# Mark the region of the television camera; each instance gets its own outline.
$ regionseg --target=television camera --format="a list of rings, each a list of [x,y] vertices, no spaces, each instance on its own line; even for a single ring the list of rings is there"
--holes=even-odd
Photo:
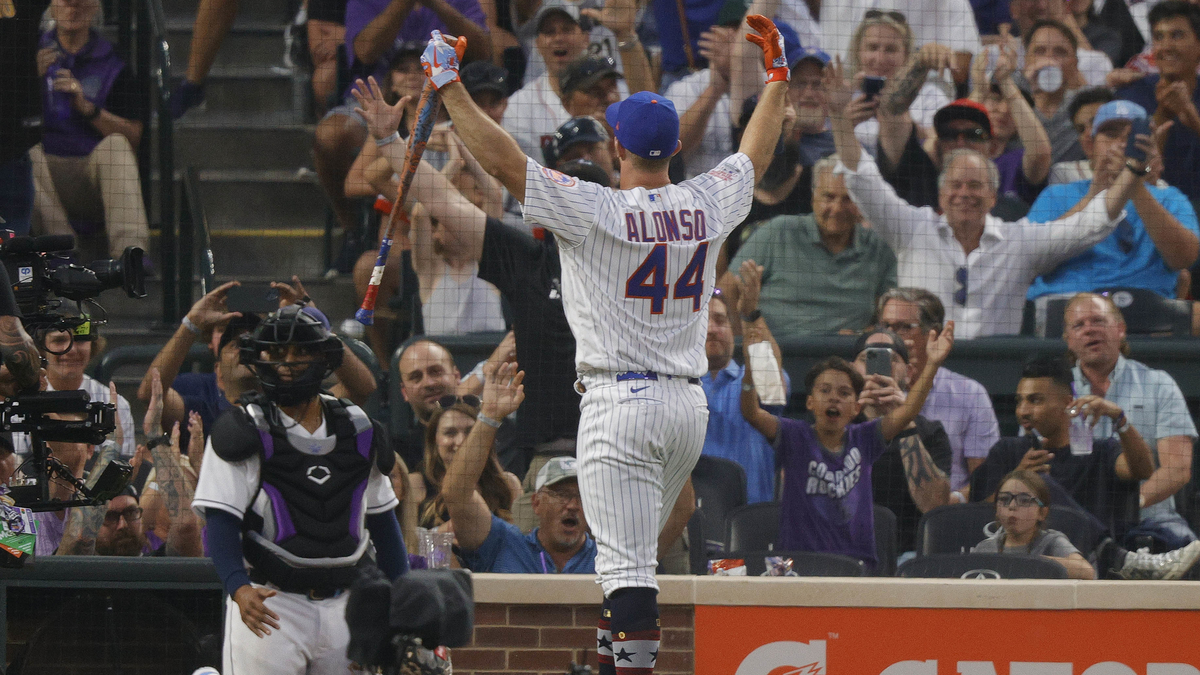
[[[130,298],[145,298],[144,250],[128,246],[119,259],[99,260],[83,265],[75,264],[69,255],[75,244],[73,235],[15,236],[8,230],[0,231],[0,260],[7,269],[25,329],[44,350],[47,335],[65,332],[72,340],[59,354],[70,350],[75,337],[107,322],[107,313],[95,299],[105,290],[121,287]],[[99,444],[116,428],[115,405],[90,400],[85,391],[24,393],[0,403],[0,430],[29,434],[31,454],[21,468],[24,478],[13,480],[10,493],[16,505],[39,512],[104,503],[124,490],[132,472],[128,462],[114,461],[84,481],[75,477],[69,468],[51,456],[47,441]],[[60,481],[75,488],[70,499],[51,499],[51,481]]]

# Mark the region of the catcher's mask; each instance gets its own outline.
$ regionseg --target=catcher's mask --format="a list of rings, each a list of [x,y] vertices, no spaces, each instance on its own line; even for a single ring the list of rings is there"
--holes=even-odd
[[[240,336],[240,361],[253,371],[260,382],[264,395],[275,404],[282,406],[297,405],[318,396],[323,380],[341,365],[343,357],[343,344],[316,318],[303,310],[303,305],[290,305],[270,314],[253,331]]]

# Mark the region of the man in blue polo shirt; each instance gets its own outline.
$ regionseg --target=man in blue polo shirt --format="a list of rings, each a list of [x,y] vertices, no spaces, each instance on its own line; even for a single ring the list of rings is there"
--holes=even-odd
[[[441,490],[459,548],[468,567],[474,572],[595,574],[596,544],[588,535],[577,478],[576,459],[572,457],[553,457],[537,472],[531,504],[539,525],[526,536],[516,525],[494,514],[476,489],[487,462],[495,462],[492,451],[500,420],[518,409],[525,398],[523,381],[525,373],[517,370],[517,363],[489,364],[484,366],[484,389],[477,419],[466,439],[450,461]]]
[[[1195,211],[1188,199],[1177,187],[1160,187],[1139,181],[1123,219],[1114,232],[1087,251],[1064,262],[1051,272],[1037,278],[1028,291],[1028,299],[1033,300],[1045,295],[1084,292],[1115,286],[1147,289],[1169,298],[1175,297],[1179,270],[1188,268],[1196,259],[1200,246],[1200,232]],[[1123,151],[1134,123],[1147,120],[1144,107],[1130,101],[1116,100],[1104,104],[1097,111],[1092,124],[1092,142],[1083,144],[1094,174],[1092,179],[1050,186],[1041,193],[1027,214],[1031,222],[1045,222],[1059,219],[1110,186],[1121,172],[1126,170]]]
[[[555,457],[542,467],[537,476],[533,498],[533,507],[540,525],[528,534],[522,534],[517,526],[494,515],[490,516],[490,525],[483,540],[476,543],[477,537],[470,537],[464,542],[464,534],[456,526],[456,536],[466,564],[473,572],[595,574],[596,543],[588,536],[576,475],[576,459],[571,457]],[[453,521],[456,509],[450,506]],[[447,505],[453,503],[447,495]],[[466,504],[468,508],[478,505]]]

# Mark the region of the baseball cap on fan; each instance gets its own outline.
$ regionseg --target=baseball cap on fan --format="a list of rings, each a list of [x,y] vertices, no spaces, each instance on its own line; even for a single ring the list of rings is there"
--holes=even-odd
[[[565,16],[586,31],[591,27],[585,27],[586,17],[582,17],[579,4],[565,0],[544,0],[535,15],[533,23],[537,32],[540,33],[545,19],[550,15],[558,13]]]
[[[496,65],[488,61],[474,61],[461,69],[460,78],[469,95],[474,96],[483,91],[491,91],[503,97],[509,96],[508,75],[507,69]]]
[[[577,459],[573,457],[561,456],[550,459],[538,472],[535,483],[535,491],[540,490],[544,487],[548,487],[568,479],[577,479]]]
[[[570,146],[580,143],[600,143],[609,141],[609,137],[600,122],[589,116],[578,116],[572,118],[558,127],[548,143],[543,148],[543,154],[548,166],[554,168],[558,160]]]
[[[661,95],[646,90],[632,95],[622,101],[609,105],[606,111],[606,119],[621,145],[638,156],[648,159],[664,159],[672,156],[679,146],[679,117],[673,102]]]
[[[1124,121],[1135,122],[1147,120],[1147,111],[1139,104],[1125,100],[1115,100],[1104,104],[1097,111],[1093,121],[1092,134],[1097,133],[1105,123],[1116,121]]]
[[[953,101],[937,111],[934,117],[934,127],[940,137],[947,134],[943,131],[948,123],[955,120],[966,120],[977,123],[987,132],[990,138],[993,131],[987,109],[980,103],[965,98]]]

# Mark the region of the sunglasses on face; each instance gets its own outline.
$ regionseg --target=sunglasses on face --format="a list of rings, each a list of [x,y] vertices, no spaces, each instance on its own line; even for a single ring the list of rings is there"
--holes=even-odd
[[[997,494],[996,503],[1004,507],[1011,507],[1014,503],[1018,507],[1027,507],[1035,505],[1041,507],[1045,504],[1034,495],[1026,493],[1012,493],[1002,492]]]
[[[886,17],[900,24],[906,24],[906,18],[904,14],[898,11],[888,10],[871,9],[864,12],[864,20],[879,19],[877,18]]]
[[[990,140],[990,134],[982,128],[978,127],[955,130],[946,130],[938,132],[938,139],[945,141],[963,140],[977,142],[985,142]]]
[[[955,281],[962,286],[954,292],[954,298],[955,303],[961,306],[965,306],[967,302],[968,286],[968,271],[966,267],[961,267],[956,270],[955,277]]]
[[[462,403],[473,408],[479,408],[481,405],[481,398],[470,394],[462,396],[451,395],[441,396],[437,401],[437,406],[442,410],[448,409],[459,403]]]

